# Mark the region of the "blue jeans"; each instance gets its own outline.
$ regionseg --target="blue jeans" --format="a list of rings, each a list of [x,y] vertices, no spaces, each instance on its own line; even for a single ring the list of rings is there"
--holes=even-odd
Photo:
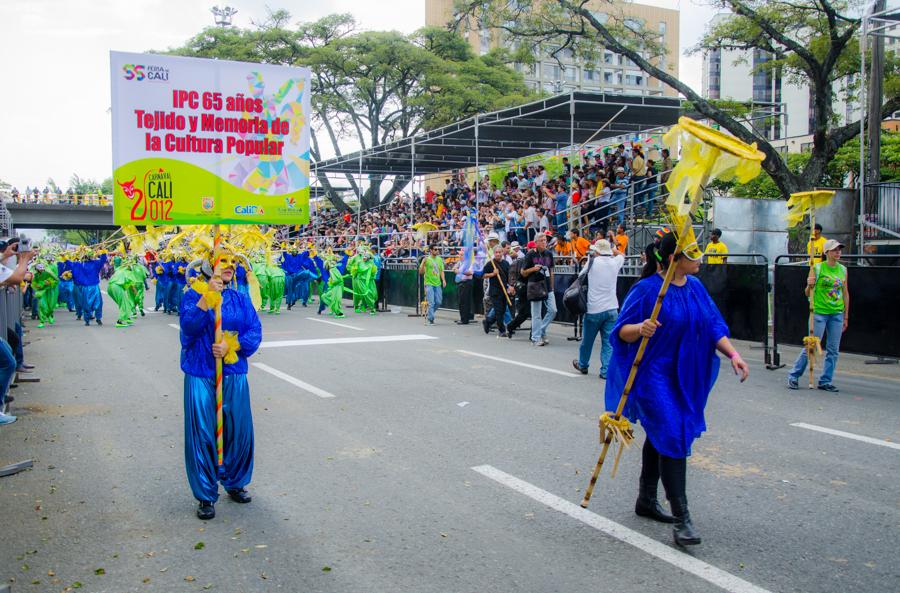
[[[818,384],[823,385],[831,384],[838,356],[843,327],[843,313],[836,313],[832,314],[814,314],[814,334],[821,340],[825,334],[824,345],[826,350],[824,365]],[[789,378],[794,381],[798,381],[805,371],[808,363],[807,350],[803,349],[789,374]]]
[[[496,317],[495,310],[492,306],[485,318],[488,324],[493,323]],[[508,326],[512,319],[512,315],[508,306],[505,311],[503,322],[504,326]]]
[[[564,234],[567,232],[568,228],[567,220],[565,212],[559,212],[555,214],[555,220],[556,232]]]
[[[23,328],[20,322],[16,322],[15,327],[15,331],[18,338],[18,342],[14,353],[17,365],[17,368],[23,366],[25,361],[24,358],[23,339],[24,333]]]
[[[0,410],[5,405],[6,397],[17,367],[16,359],[10,346],[6,340],[0,339]]]
[[[531,334],[531,341],[536,343],[545,337],[547,329],[557,313],[557,309],[554,292],[549,292],[548,297],[541,301],[530,301],[532,325]],[[547,311],[542,319],[541,314],[542,305],[546,305]]]
[[[440,306],[442,302],[442,286],[435,286],[425,285],[426,299],[428,303],[427,317],[428,321],[434,321],[435,312]]]
[[[608,365],[612,350],[610,343],[610,337],[618,315],[618,309],[612,309],[583,316],[583,332],[581,344],[579,350],[579,365],[583,370],[588,368],[594,342],[599,332],[601,337],[601,351],[600,355],[601,361],[600,376],[605,378],[608,369]]]
[[[614,212],[617,218],[617,224],[624,224],[625,212],[625,204],[627,197],[627,192],[624,190],[616,190],[612,192],[611,199],[611,204]]]

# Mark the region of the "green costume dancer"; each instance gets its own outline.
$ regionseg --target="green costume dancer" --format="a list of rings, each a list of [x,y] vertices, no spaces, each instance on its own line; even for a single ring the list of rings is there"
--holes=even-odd
[[[286,277],[284,270],[278,265],[267,265],[267,270],[268,278],[267,282],[268,288],[267,292],[269,300],[269,314],[280,314],[281,303],[284,298]]]
[[[55,291],[58,281],[54,269],[53,273],[44,263],[38,263],[35,268],[35,272],[32,281],[32,286],[34,297],[37,301],[38,313],[40,321],[37,327],[42,329],[47,322],[52,325],[55,321],[53,314],[55,307],[56,291]]]
[[[58,270],[55,259],[46,265],[46,271],[51,274],[55,281],[47,293],[47,299],[51,306],[51,311],[54,311],[58,307],[59,291],[59,283]],[[51,314],[51,325],[55,322]]]
[[[354,299],[359,298],[363,311],[356,309],[359,312],[367,312],[371,315],[376,315],[377,289],[375,279],[377,268],[372,258],[372,254],[367,251],[361,255],[356,267],[354,279]]]
[[[342,310],[342,305],[343,291],[348,290],[344,285],[344,277],[341,273],[336,265],[330,262],[329,269],[329,278],[325,292],[321,295],[321,299],[329,309],[334,317],[339,318],[346,317]]]
[[[132,296],[132,300],[134,307],[133,317],[139,313],[141,316],[145,316],[144,306],[145,288],[145,282],[148,275],[147,269],[139,261],[131,260],[127,268],[127,272],[130,282],[128,287]]]
[[[351,278],[351,284],[353,295],[353,307],[356,313],[362,312],[361,308],[363,305],[361,295],[361,291],[358,283],[359,279],[358,274],[359,266],[362,261],[361,248],[357,248],[356,254],[349,258],[347,263],[346,270]]]
[[[261,301],[260,310],[265,310],[269,299],[268,291],[269,289],[269,284],[268,267],[264,259],[260,259],[252,263],[252,269],[257,279],[260,290]]]
[[[108,294],[118,307],[119,315],[116,323],[116,327],[126,327],[132,324],[135,306],[130,285],[133,282],[128,268],[124,266],[118,266],[109,281],[107,289]]]

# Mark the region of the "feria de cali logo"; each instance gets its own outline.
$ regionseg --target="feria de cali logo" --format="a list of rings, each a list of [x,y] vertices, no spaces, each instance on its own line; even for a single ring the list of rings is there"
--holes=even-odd
[[[294,196],[287,196],[286,198],[285,196],[285,202],[286,206],[290,209],[294,209],[296,206],[296,200]]]
[[[124,64],[122,68],[125,80],[141,81],[145,80],[155,82],[168,82],[169,76],[169,71],[166,67],[151,65],[129,64]]]
[[[240,215],[264,215],[265,213],[264,209],[260,206],[254,205],[238,205],[234,207],[234,213]]]

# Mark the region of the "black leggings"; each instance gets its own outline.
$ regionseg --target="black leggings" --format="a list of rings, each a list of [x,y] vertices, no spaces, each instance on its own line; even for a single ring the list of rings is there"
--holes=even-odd
[[[642,450],[642,466],[640,478],[642,483],[655,486],[661,478],[666,494],[668,500],[685,497],[686,489],[686,458],[673,458],[661,455],[647,437]]]

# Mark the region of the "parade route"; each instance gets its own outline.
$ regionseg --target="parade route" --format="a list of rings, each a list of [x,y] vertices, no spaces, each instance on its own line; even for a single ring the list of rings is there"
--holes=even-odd
[[[96,593],[198,591],[247,592],[514,592],[869,593],[895,591],[899,579],[900,503],[897,492],[900,392],[896,368],[867,369],[874,376],[858,377],[853,357],[842,355],[835,380],[841,393],[785,389],[785,369],[773,372],[752,361],[749,381],[741,384],[724,364],[706,410],[708,432],[696,442],[688,466],[688,498],[703,544],[686,551],[673,546],[671,528],[633,515],[644,432],[638,427],[636,444],[624,452],[616,478],[605,468],[588,510],[578,507],[599,451],[597,421],[604,383],[597,377],[599,345],[587,377],[571,372],[578,343],[565,340],[571,328],[553,327],[548,347],[533,348],[522,331],[512,341],[484,335],[480,323],[459,327],[446,312],[430,327],[403,308],[375,316],[347,313],[346,319],[317,318],[313,307],[263,316],[263,348],[249,360],[256,443],[251,505],[238,505],[221,496],[214,521],[199,522],[184,472],[182,383],[176,317],[150,311],[131,328],[113,328],[115,306],[105,297],[106,325],[86,327],[61,311],[53,328],[39,330],[29,321],[29,362],[37,365],[41,383],[19,384],[12,407],[19,421],[4,427],[0,466],[33,458],[33,469],[0,479],[5,531],[0,552],[0,582],[11,582],[13,592],[78,590]]]

